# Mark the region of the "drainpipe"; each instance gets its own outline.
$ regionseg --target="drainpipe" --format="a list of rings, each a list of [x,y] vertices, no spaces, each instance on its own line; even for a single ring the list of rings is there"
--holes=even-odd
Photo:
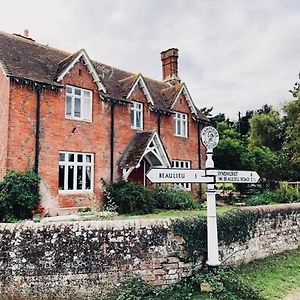
[[[110,175],[110,181],[113,182],[113,178],[114,162],[114,113],[115,103],[113,102],[111,102],[111,117],[110,140]]]
[[[41,95],[42,91],[40,86],[39,85],[35,87],[36,95],[36,123],[35,142],[35,157],[34,172],[37,174],[39,174],[39,162],[40,144],[40,109]]]
[[[157,119],[157,125],[158,135],[160,138],[160,130],[161,116],[160,112],[158,112]]]

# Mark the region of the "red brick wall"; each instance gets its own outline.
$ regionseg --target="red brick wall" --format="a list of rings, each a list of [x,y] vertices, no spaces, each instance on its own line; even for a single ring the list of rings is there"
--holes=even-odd
[[[114,158],[115,156],[114,175],[114,180],[121,177],[120,171],[118,167],[117,163],[132,137],[138,131],[131,128],[130,117],[130,105],[126,106],[117,106],[115,110],[115,140],[114,138],[115,145]],[[143,103],[143,131],[148,131],[157,130],[156,116],[149,110],[149,106],[148,101],[140,88],[136,87],[136,88],[129,99],[138,102]]]
[[[1,67],[0,68],[0,180],[3,178],[6,172],[7,168],[7,156],[8,136],[8,130],[9,108],[9,81],[6,77]]]
[[[198,125],[192,118],[191,112],[186,100],[182,94],[177,101],[173,109],[174,111],[188,114],[188,136],[187,138],[175,136],[174,133],[174,115],[166,116],[162,118],[161,127],[161,139],[165,147],[169,157],[170,161],[175,160],[184,160],[191,161],[191,169],[199,169],[198,154]],[[197,185],[193,184],[192,187],[194,193],[196,196]],[[205,151],[202,148],[203,153],[204,155]]]
[[[9,149],[7,166],[8,170],[12,170],[25,171],[32,170],[34,166],[35,150],[36,104],[36,95],[33,89],[26,86],[11,84],[10,87],[10,106],[9,112],[10,116],[9,120],[8,141],[8,149]]]
[[[82,63],[77,63],[68,75],[63,79],[63,84],[66,84],[79,87],[93,91],[93,111],[92,122],[87,122],[65,119],[65,88],[59,94],[49,92],[42,94],[41,107],[41,144],[39,172],[43,179],[42,188],[44,205],[53,213],[57,207],[64,208],[68,207],[101,206],[102,185],[101,178],[109,182],[110,172],[110,107],[100,99],[98,89],[87,69]],[[58,177],[59,151],[94,153],[94,191],[90,194],[58,194]],[[78,74],[81,69],[81,76]]]
[[[87,122],[65,119],[65,88],[59,92],[43,90],[41,97],[40,152],[39,161],[39,173],[42,178],[41,186],[42,204],[50,214],[62,213],[61,208],[81,207],[95,205],[101,205],[102,187],[102,177],[106,182],[110,182],[110,127],[111,121],[110,112],[110,105],[100,99],[98,89],[85,65],[81,63],[77,63],[67,76],[63,80],[62,84],[75,86],[93,91],[93,122]],[[7,169],[14,169],[22,171],[32,169],[34,165],[35,152],[36,100],[36,94],[33,89],[16,85],[10,85],[10,120],[8,145],[9,149],[7,164]],[[63,194],[58,192],[59,151],[94,153],[94,189],[92,194]],[[188,120],[188,138],[175,137],[173,131],[173,116],[161,116],[161,139],[171,160],[190,160],[192,168],[198,168],[198,155],[197,124],[190,116]],[[122,176],[117,163],[136,130],[130,128],[130,106],[119,105],[115,107],[114,166],[114,181]],[[143,103],[143,131],[157,130],[157,115],[150,111],[148,102],[141,89],[137,87],[131,96],[132,100]],[[183,96],[176,103],[174,110],[190,114],[190,110]],[[1,76],[0,81],[1,87],[0,92],[1,100],[8,96],[8,85],[5,78]],[[2,100],[0,110],[4,112],[4,117],[8,106],[6,102]],[[7,126],[1,117],[0,128],[6,133]],[[5,159],[2,159],[0,167],[3,175],[5,169]],[[5,151],[5,136],[3,136],[1,146],[0,151]],[[203,158],[205,152],[203,147]]]

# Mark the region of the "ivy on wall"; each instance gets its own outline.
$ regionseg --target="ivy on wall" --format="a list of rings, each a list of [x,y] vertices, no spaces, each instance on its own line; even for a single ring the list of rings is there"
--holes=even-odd
[[[172,225],[175,235],[182,237],[185,243],[185,252],[186,256],[185,259],[190,262],[195,262],[202,258],[205,262],[207,258],[207,221],[205,217],[200,217],[196,218],[191,218],[177,219],[172,221]],[[252,211],[240,210],[235,210],[218,217],[218,222],[217,220],[219,244],[229,245],[235,242],[243,243],[250,239],[254,233],[259,215]]]

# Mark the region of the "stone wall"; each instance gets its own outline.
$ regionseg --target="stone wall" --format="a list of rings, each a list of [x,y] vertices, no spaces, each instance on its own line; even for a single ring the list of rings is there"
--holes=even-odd
[[[173,234],[170,221],[110,221],[88,222],[0,224],[0,299],[105,299],[109,290],[127,278],[136,275],[142,277],[151,284],[157,286],[164,286],[176,282],[190,274],[193,266],[184,260],[184,244],[181,238]],[[300,204],[254,208],[259,217],[256,231],[252,239],[241,245],[220,246],[220,257],[227,263],[241,263],[299,247],[300,243]]]

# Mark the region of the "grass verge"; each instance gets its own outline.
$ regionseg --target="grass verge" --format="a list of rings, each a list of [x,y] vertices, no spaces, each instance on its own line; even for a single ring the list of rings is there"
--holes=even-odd
[[[282,253],[278,255],[261,260],[255,261],[238,269],[237,274],[253,286],[261,290],[264,297],[271,300],[280,299],[291,291],[300,288],[300,247],[299,249]]]

